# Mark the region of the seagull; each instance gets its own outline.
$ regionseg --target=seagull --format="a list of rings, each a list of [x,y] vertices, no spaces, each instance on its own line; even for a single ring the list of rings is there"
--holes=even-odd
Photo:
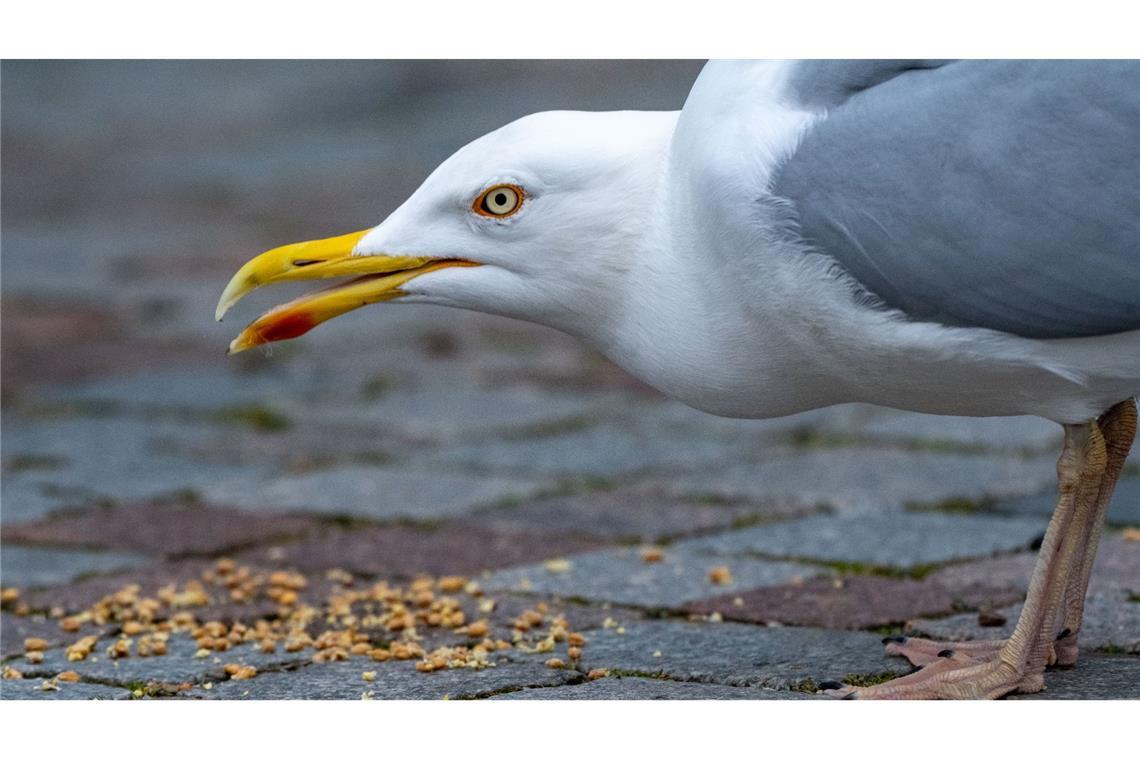
[[[545,112],[523,117],[458,149],[385,221],[361,232],[274,248],[241,267],[220,296],[217,319],[253,288],[291,280],[348,279],[266,312],[232,340],[230,353],[297,336],[346,311],[382,301],[452,306],[536,322],[574,335],[667,396],[718,416],[767,419],[840,403],[859,402],[931,414],[975,416],[1037,415],[1063,425],[1064,441],[1057,467],[1059,494],[1015,629],[1009,639],[955,643],[900,637],[885,639],[887,653],[904,656],[919,669],[892,681],[861,689],[832,682],[830,693],[848,698],[989,698],[1044,689],[1046,667],[1075,665],[1086,591],[1108,504],[1134,437],[1140,384],[1140,63],[1123,61],[878,61],[708,62],[679,111]]]

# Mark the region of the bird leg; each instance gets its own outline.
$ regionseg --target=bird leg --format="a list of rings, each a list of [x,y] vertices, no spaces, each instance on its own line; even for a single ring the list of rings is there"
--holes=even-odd
[[[1106,453],[1106,466],[1091,519],[1085,527],[1084,534],[1079,540],[1082,552],[1079,564],[1073,573],[1065,593],[1061,631],[1054,645],[1056,664],[1066,666],[1074,665],[1078,656],[1078,640],[1088,586],[1109,503],[1135,437],[1137,424],[1137,409],[1135,399],[1128,399],[1114,406],[1098,419],[1097,423],[1105,439]]]
[[[1094,507],[1087,520],[1074,527],[1073,538],[1080,552],[1079,571],[1072,572],[1065,592],[1062,623],[1048,659],[1049,665],[1070,666],[1075,664],[1078,655],[1077,642],[1087,590],[1106,513],[1118,478],[1123,468],[1136,432],[1137,413],[1135,400],[1129,399],[1114,406],[1096,421],[1105,441],[1107,461]],[[901,656],[920,667],[936,661],[950,651],[980,661],[994,659],[1005,643],[1005,639],[980,640],[964,642],[948,642],[916,637],[894,636],[883,639],[887,654]]]
[[[926,698],[996,698],[1013,691],[1034,692],[1044,688],[1043,672],[1051,656],[1064,597],[1072,575],[1080,576],[1084,550],[1079,541],[1091,534],[1080,527],[1092,521],[1095,514],[1107,458],[1104,438],[1096,421],[1083,424],[1065,426],[1065,444],[1057,466],[1060,496],[1042,544],[1025,603],[1013,634],[997,648],[996,654],[984,662],[950,648],[941,651],[936,659],[912,674],[875,686],[863,688],[845,687],[831,693],[849,698],[921,699]]]

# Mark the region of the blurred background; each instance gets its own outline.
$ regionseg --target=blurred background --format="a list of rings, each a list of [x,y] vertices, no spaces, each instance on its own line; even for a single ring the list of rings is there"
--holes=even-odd
[[[227,278],[248,258],[275,245],[362,229],[382,221],[439,162],[468,141],[524,114],[547,109],[678,109],[702,64],[694,61],[170,62],[4,62],[2,71],[2,565],[5,585],[48,586],[92,574],[270,545],[268,558],[297,564],[320,553],[316,546],[275,540],[361,525],[425,525],[463,518],[498,527],[502,553],[470,564],[503,565],[604,543],[656,540],[814,513],[1002,515],[1026,519],[1036,535],[1051,509],[1059,430],[1041,419],[971,420],[926,417],[863,407],[842,407],[770,422],[722,420],[671,403],[566,336],[535,326],[479,314],[399,305],[361,309],[293,342],[227,359],[223,349],[246,321],[292,294],[287,286],[254,293],[220,326],[211,315]],[[1140,523],[1134,464],[1115,501],[1114,525]],[[356,571],[382,572],[365,546]],[[512,531],[546,536],[531,548]]]

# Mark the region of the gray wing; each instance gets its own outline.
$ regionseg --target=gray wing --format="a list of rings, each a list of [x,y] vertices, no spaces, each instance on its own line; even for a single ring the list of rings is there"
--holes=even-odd
[[[772,193],[794,202],[804,239],[833,257],[874,295],[917,320],[991,328],[1029,337],[1050,338],[1102,335],[1140,328],[1140,63],[1124,61],[960,61],[932,68],[924,62],[831,62],[807,62],[789,78],[792,98],[828,111],[773,179]]]

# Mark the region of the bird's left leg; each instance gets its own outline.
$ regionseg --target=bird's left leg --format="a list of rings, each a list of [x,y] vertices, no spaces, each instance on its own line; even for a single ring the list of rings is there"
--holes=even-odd
[[[1014,632],[993,658],[982,662],[952,650],[915,673],[875,686],[864,688],[845,687],[832,693],[847,697],[899,699],[951,698],[995,698],[1014,691],[1036,692],[1044,687],[1043,672],[1052,652],[1064,594],[1072,574],[1079,571],[1082,552],[1079,540],[1084,532],[1079,528],[1093,516],[1106,464],[1105,441],[1095,420],[1083,425],[1065,425],[1065,447],[1058,462],[1059,499],[1040,551],[1025,603]]]
[[[1106,448],[1106,466],[1091,519],[1082,527],[1084,535],[1078,539],[1082,552],[1080,563],[1070,578],[1064,599],[1060,634],[1054,644],[1056,665],[1067,666],[1074,665],[1078,657],[1078,636],[1081,628],[1085,600],[1100,538],[1111,497],[1136,435],[1137,421],[1136,399],[1128,399],[1115,405],[1099,418],[1098,425],[1104,435]]]
[[[1118,478],[1122,470],[1135,436],[1137,423],[1136,399],[1128,399],[1112,407],[1096,421],[1105,440],[1106,463],[1095,504],[1087,519],[1073,526],[1073,538],[1080,553],[1080,560],[1070,577],[1065,593],[1062,621],[1048,663],[1069,667],[1077,660],[1077,639],[1080,629],[1085,598],[1106,513]],[[914,637],[894,636],[883,639],[888,654],[902,656],[918,667],[927,665],[952,652],[976,660],[986,660],[995,658],[1007,640],[995,639],[960,642],[950,642]]]

